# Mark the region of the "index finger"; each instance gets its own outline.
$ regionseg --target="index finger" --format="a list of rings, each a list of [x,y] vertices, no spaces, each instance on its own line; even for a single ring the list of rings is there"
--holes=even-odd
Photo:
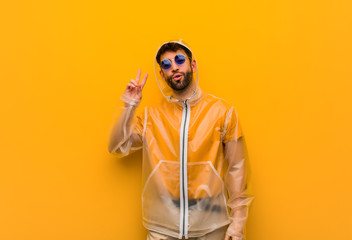
[[[146,73],[143,78],[140,85],[141,85],[142,88],[142,90],[146,82],[148,77],[148,73]]]
[[[136,80],[135,80],[137,83],[138,85],[139,83],[141,73],[141,69],[138,69],[137,76],[136,75]]]

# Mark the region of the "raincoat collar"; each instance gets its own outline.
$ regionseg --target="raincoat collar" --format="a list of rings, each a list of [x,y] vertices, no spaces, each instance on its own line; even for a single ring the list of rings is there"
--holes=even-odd
[[[199,102],[205,95],[205,94],[199,87],[198,89],[191,98],[188,98],[187,101],[175,100],[171,99],[173,98],[167,98],[168,102],[177,104],[178,105],[182,106],[186,103],[191,106],[192,106]]]

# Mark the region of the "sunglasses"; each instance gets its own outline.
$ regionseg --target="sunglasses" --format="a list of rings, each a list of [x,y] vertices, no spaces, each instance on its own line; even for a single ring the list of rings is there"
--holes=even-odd
[[[171,68],[172,64],[171,60],[169,59],[163,59],[160,64],[162,69],[167,70]],[[186,60],[186,59],[185,55],[181,54],[177,54],[174,59],[175,63],[178,65],[182,65]]]

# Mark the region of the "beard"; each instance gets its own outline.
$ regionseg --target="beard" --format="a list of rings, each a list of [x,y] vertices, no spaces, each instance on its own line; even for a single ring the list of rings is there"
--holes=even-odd
[[[177,72],[172,75],[166,79],[167,84],[174,90],[177,91],[181,91],[185,89],[186,89],[193,79],[193,72],[189,71],[185,72],[187,73],[179,72]],[[183,76],[183,81],[177,82],[173,81],[173,77],[176,73],[184,75]]]

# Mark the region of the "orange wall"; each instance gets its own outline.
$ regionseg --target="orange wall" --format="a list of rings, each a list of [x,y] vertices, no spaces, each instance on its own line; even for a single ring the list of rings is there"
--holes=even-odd
[[[347,149],[351,146],[352,28],[352,5],[350,0],[324,1],[313,0],[307,1],[220,1],[215,2],[159,1],[120,2],[116,1],[33,1],[4,1],[0,3],[0,99],[1,105],[0,136],[0,239],[5,240],[74,240],[145,239],[146,233],[141,224],[141,162],[138,153],[127,159],[118,159],[107,152],[107,134],[115,108],[127,82],[134,77],[139,67],[150,75],[144,93],[143,105],[153,101],[154,96],[160,94],[153,73],[153,57],[160,43],[168,40],[182,38],[191,46],[198,60],[201,88],[233,103],[237,108],[247,140],[250,159],[250,191],[256,197],[250,210],[247,234],[249,240],[272,240],[351,239],[352,198],[350,193],[352,153]]]

